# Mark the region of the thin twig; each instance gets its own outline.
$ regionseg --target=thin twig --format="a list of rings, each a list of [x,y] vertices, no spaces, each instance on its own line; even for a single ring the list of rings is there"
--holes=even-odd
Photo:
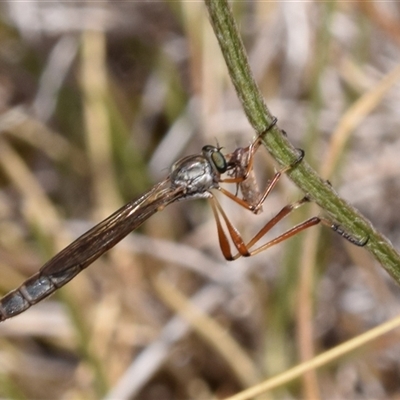
[[[393,277],[400,284],[400,257],[389,241],[380,233],[375,230],[370,222],[354,208],[339,197],[329,183],[321,178],[310,166],[305,160],[288,174],[291,179],[309,198],[317,203],[330,217],[334,222],[339,224],[348,233],[352,236],[360,239],[369,238],[366,247],[381,264]],[[212,25],[227,65],[230,76],[247,117],[251,124],[258,133],[264,132],[272,122],[272,117],[263,100],[261,93],[252,76],[243,45],[230,9],[227,0],[214,1],[205,0],[211,20]],[[263,140],[266,148],[274,158],[281,166],[291,164],[298,154],[296,150],[279,128],[276,126],[265,135]]]

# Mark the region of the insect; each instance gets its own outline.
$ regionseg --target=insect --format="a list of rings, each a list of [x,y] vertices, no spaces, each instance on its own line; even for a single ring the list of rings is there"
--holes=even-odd
[[[225,259],[231,260],[256,254],[304,230],[321,222],[328,225],[349,241],[360,246],[364,245],[341,230],[337,225],[318,217],[313,217],[294,227],[272,240],[254,249],[258,241],[274,226],[292,211],[308,201],[306,197],[294,203],[287,205],[260,230],[249,242],[245,243],[237,229],[233,226],[214,194],[212,190],[217,190],[245,208],[256,214],[260,212],[263,203],[282,175],[300,163],[304,155],[304,151],[299,151],[300,155],[294,162],[276,173],[261,195],[253,181],[253,157],[261,142],[261,135],[247,148],[238,148],[232,153],[223,156],[221,148],[209,145],[204,146],[200,154],[184,157],[173,165],[167,178],[154,186],[138,198],[125,205],[81,236],[43,265],[39,271],[24,282],[21,286],[5,295],[0,301],[0,322],[21,313],[59,289],[153,215],[170,204],[179,201],[204,198],[209,200],[216,221],[220,247]],[[220,185],[221,183],[236,184],[241,191],[242,197],[232,193]],[[237,252],[232,254],[229,236]],[[221,218],[225,223],[228,233],[224,230]],[[275,124],[275,120],[266,132]]]

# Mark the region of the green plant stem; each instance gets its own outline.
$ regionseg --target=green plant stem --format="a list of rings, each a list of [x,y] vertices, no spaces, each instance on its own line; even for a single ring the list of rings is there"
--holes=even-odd
[[[291,179],[309,198],[317,203],[328,215],[331,220],[340,225],[342,229],[352,236],[361,240],[368,238],[367,248],[396,281],[400,284],[400,257],[389,241],[381,234],[375,230],[371,223],[354,208],[339,197],[329,183],[323,179],[304,160],[288,174]],[[210,16],[211,23],[217,38],[229,72],[230,76],[248,119],[255,130],[259,133],[265,132],[272,123],[273,119],[253,78],[251,72],[242,42],[227,0],[204,0]],[[263,137],[264,145],[277,162],[282,166],[290,164],[298,157],[298,153],[277,125]]]

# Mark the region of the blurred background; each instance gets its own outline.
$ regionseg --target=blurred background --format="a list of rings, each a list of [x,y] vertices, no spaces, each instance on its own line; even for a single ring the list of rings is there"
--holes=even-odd
[[[18,399],[95,399],[103,397],[149,399],[223,399],[361,334],[400,313],[400,289],[364,249],[354,247],[325,227],[313,228],[257,256],[228,263],[221,254],[211,210],[205,200],[170,205],[53,296],[20,315],[0,324],[0,397]],[[236,97],[202,2],[43,2],[34,0],[27,2],[5,1],[0,4],[0,293],[4,295],[37,271],[46,261],[90,227],[164,178],[173,162],[186,155],[198,153],[204,144],[219,144],[227,152],[249,144],[255,136]],[[255,77],[270,109],[294,145],[305,149],[307,161],[399,248],[400,242],[400,139],[400,85],[400,5],[396,2],[242,2],[232,4]],[[400,398],[400,333],[394,331],[335,362],[269,393],[269,398]],[[226,199],[219,198],[235,225],[248,240],[283,206],[303,196],[285,176],[265,203],[263,214],[255,216]],[[260,188],[265,186],[277,167],[263,148],[257,154],[256,172]],[[270,238],[322,210],[307,204],[274,229]]]

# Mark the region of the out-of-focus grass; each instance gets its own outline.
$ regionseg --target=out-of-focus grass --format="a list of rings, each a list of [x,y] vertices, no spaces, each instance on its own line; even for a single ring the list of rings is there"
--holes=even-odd
[[[170,206],[147,222],[137,235],[131,236],[52,297],[23,314],[0,325],[0,396],[15,398],[100,398],[107,392],[122,393],[127,381],[134,398],[223,398],[356,336],[399,313],[399,290],[363,250],[352,247],[324,228],[316,228],[253,258],[226,264],[219,252],[215,226],[206,203],[199,201]],[[0,67],[0,288],[3,294],[12,289],[87,228],[167,174],[170,163],[184,155],[198,152],[202,145],[217,141],[228,151],[249,143],[253,135],[234,93],[202,3],[121,3],[92,5],[31,3],[23,8],[16,2],[2,3]],[[306,149],[306,158],[320,171],[333,148],[331,137],[352,105],[398,65],[399,9],[397,3],[265,3],[246,3],[234,8],[255,75],[270,108],[295,145]],[[361,210],[398,248],[399,242],[399,196],[398,83],[357,125],[329,176],[325,176],[344,198]],[[399,335],[394,331],[312,375],[272,392],[271,397],[321,398],[394,398],[398,390]],[[263,215],[253,217],[227,200],[224,204],[229,215],[247,238],[282,206],[302,196],[285,177],[267,201]],[[186,309],[184,296],[210,317],[210,333],[179,321],[173,314]],[[261,150],[256,163],[260,186],[273,174],[273,162]],[[317,210],[300,210],[281,226],[282,230]],[[177,300],[163,300],[170,281],[177,287]],[[240,364],[234,354],[242,354],[244,362]]]

